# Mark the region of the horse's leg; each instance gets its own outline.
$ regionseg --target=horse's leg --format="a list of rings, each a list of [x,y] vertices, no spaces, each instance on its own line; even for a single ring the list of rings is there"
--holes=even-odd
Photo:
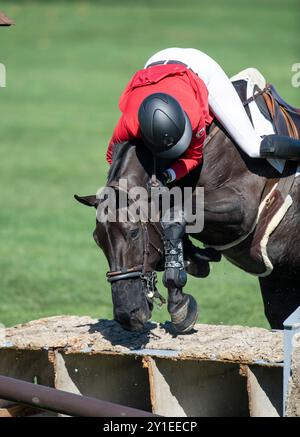
[[[177,287],[173,284],[170,283],[168,286],[168,310],[170,314],[172,322],[177,331],[181,333],[185,333],[191,331],[195,324],[198,318],[198,305],[196,301],[192,295],[184,293],[181,287]]]
[[[299,280],[287,278],[279,274],[273,273],[269,276],[264,278],[259,278],[260,285],[264,304],[265,314],[270,324],[271,328],[276,329],[283,329],[283,322],[288,316],[300,306],[300,282]]]
[[[162,225],[165,235],[165,253],[171,254],[170,257],[166,256],[165,273],[164,271],[163,281],[168,290],[168,310],[171,316],[171,319],[178,332],[187,332],[191,330],[196,322],[198,317],[198,306],[196,301],[192,295],[182,292],[186,282],[186,273],[184,267],[183,260],[182,241],[184,234],[184,225],[180,226],[179,223],[175,224],[165,224],[162,220]],[[241,199],[240,195],[234,190],[229,188],[221,188],[205,195],[205,221],[217,222],[221,224],[228,223],[240,224],[244,218]]]
[[[179,211],[179,216],[171,221],[167,221],[161,220],[161,225],[163,229],[164,233],[165,270],[163,276],[163,283],[168,290],[168,310],[171,316],[172,323],[179,332],[187,332],[192,329],[197,320],[198,314],[198,308],[197,303],[192,296],[183,292],[183,288],[187,282],[187,277],[184,265],[183,246],[182,240],[185,233],[185,220],[183,217],[183,211]]]

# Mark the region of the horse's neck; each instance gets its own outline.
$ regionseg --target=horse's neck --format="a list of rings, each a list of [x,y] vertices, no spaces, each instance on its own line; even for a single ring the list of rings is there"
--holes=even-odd
[[[203,163],[199,180],[199,185],[204,187],[206,191],[211,191],[221,187],[235,175],[237,176],[247,172],[247,166],[240,153],[226,133],[219,129],[211,140],[205,144],[203,158]],[[218,129],[214,124],[211,129]]]
[[[143,153],[143,151],[139,149],[139,146],[131,145],[127,150],[122,159],[118,172],[118,179],[126,179],[127,183],[129,189],[133,187],[140,186],[145,187],[151,171],[150,167],[151,161],[144,156],[147,152]]]
[[[251,158],[239,148],[233,142],[225,130],[219,129],[211,140],[205,144],[203,156],[203,163],[198,183],[199,186],[203,186],[208,191],[215,190],[227,184],[228,182],[236,180],[236,184],[241,180],[241,190],[243,187],[243,178],[247,177],[257,181],[257,183],[263,187],[267,179],[278,177],[278,172],[264,159],[259,159]],[[217,126],[213,124],[211,131]]]

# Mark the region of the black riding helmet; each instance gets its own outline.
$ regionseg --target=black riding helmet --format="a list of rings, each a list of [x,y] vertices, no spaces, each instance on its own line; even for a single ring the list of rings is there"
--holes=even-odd
[[[176,159],[186,151],[190,144],[192,136],[192,128],[189,118],[182,108],[180,104],[175,98],[168,94],[164,93],[153,93],[145,98],[139,108],[138,117],[142,137],[146,145],[151,151],[156,156],[169,159]]]

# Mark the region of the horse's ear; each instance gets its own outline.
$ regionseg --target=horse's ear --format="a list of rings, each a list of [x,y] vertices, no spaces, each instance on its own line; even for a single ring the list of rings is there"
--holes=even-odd
[[[97,207],[99,203],[99,199],[97,199],[96,195],[83,196],[79,196],[75,194],[74,197],[77,201],[87,206],[97,208]]]

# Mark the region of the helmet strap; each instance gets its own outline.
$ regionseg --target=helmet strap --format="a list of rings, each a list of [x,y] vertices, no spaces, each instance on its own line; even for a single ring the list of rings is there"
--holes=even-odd
[[[157,179],[156,171],[157,167],[157,163],[156,159],[157,159],[155,155],[153,155],[153,167],[152,174],[150,182],[150,186],[153,187],[158,187],[159,185],[159,183]]]

